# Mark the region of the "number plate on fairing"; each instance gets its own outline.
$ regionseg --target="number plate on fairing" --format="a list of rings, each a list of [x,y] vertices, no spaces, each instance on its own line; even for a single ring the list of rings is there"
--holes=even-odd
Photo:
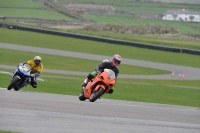
[[[30,70],[26,67],[25,67],[22,69],[26,72],[28,72]]]

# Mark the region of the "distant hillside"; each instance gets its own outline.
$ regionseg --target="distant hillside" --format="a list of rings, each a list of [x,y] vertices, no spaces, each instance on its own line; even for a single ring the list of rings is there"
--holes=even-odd
[[[200,0],[151,0],[154,1],[158,1],[168,3],[181,3],[194,4],[200,4]]]
[[[178,4],[174,3],[152,2],[143,2],[146,1],[153,1],[151,0],[0,0],[0,16],[5,16],[2,21],[21,23],[31,25],[41,26],[48,27],[60,27],[79,26],[83,26],[91,24],[106,23],[128,25],[144,25],[153,24],[169,26],[179,30],[183,33],[192,34],[196,34],[200,35],[200,23],[186,23],[182,22],[166,21],[162,20],[162,14],[167,12],[167,10],[177,10],[184,9],[189,10],[193,12],[200,12],[200,4]],[[76,3],[92,5],[94,6],[84,12],[80,11],[79,6],[76,10],[72,9],[68,10],[68,3]],[[105,13],[100,12],[101,8],[96,8],[97,5],[106,5],[111,6],[115,8],[115,12],[112,14]],[[165,1],[163,0],[154,0],[157,1]],[[174,2],[179,1],[177,0],[173,0]],[[171,0],[164,0],[167,1],[173,1]],[[189,0],[190,2],[195,0]],[[196,0],[194,1],[200,1],[200,0]],[[92,13],[88,11],[93,11]]]

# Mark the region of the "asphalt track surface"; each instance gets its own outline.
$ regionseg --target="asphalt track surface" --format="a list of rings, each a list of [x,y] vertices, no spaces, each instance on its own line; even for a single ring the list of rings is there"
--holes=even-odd
[[[9,91],[5,89],[0,89],[0,130],[8,131],[12,131],[24,133],[200,133],[200,111],[198,108],[177,106],[157,104],[123,101],[117,100],[99,99],[94,103],[87,101],[79,101],[77,96],[60,95],[43,93],[17,91]]]
[[[9,91],[5,89],[0,89],[0,130],[20,132],[23,133],[200,133],[200,108],[179,106],[147,103],[126,101],[103,99],[98,99],[96,102],[92,103],[87,100],[85,101],[79,101],[78,96],[61,95],[53,94],[18,91]],[[73,52],[58,50],[48,49],[7,44],[0,43],[0,48],[4,48],[25,51],[38,51],[38,53],[43,53],[56,55],[82,58],[102,61],[104,59],[109,59],[110,57]],[[133,64],[139,66],[145,66],[172,71],[176,73],[185,73],[187,79],[200,79],[199,69],[190,67],[186,67],[156,63],[141,61],[127,59],[123,59],[123,64]],[[121,77],[131,78],[133,77],[140,78],[163,79],[171,79],[171,75],[153,75],[149,76],[143,75],[122,75]],[[80,75],[87,74],[87,72],[81,72],[63,71],[55,70],[54,73],[62,73]],[[0,68],[7,68],[12,69],[17,67],[15,66],[8,66],[1,64]],[[53,71],[49,69],[45,71]]]

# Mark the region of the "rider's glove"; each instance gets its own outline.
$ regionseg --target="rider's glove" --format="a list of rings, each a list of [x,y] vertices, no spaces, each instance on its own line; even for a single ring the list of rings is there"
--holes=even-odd
[[[31,74],[30,77],[35,77],[35,74]]]
[[[21,63],[16,66],[18,67],[23,65],[23,63],[22,63]]]
[[[27,63],[25,62],[21,62],[23,63],[20,63],[16,66],[18,67],[23,65]]]

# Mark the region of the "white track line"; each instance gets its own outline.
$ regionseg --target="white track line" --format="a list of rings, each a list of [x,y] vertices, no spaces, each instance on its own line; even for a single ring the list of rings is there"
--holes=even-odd
[[[13,75],[13,73],[4,71],[0,71],[0,73],[4,74]],[[37,79],[37,80],[42,81],[44,81],[44,79],[38,78]]]

